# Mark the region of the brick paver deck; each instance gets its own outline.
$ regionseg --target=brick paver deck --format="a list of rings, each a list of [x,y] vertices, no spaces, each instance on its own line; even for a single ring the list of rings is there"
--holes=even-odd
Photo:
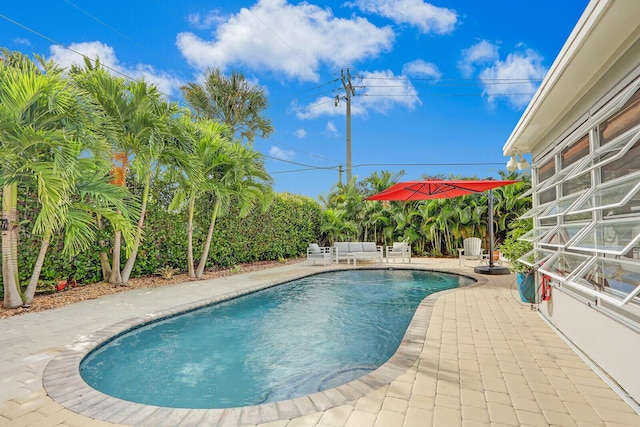
[[[160,312],[171,312],[178,306],[190,305],[248,288],[277,282],[334,267],[295,265],[201,282],[190,282],[161,288],[131,291],[40,313],[33,313],[0,320],[0,426],[97,426],[120,425],[215,426],[256,425],[274,427],[337,427],[488,426],[640,426],[636,403],[621,398],[528,304],[518,302],[513,276],[477,276],[482,283],[432,296],[419,310],[398,353],[382,369],[352,385],[281,403],[233,410],[175,410],[139,405],[115,404],[107,397],[67,378],[65,363],[66,357],[75,357],[115,324],[135,323],[153,318]],[[457,269],[457,260],[414,259],[412,265],[472,274],[472,268]],[[76,361],[69,363],[71,371],[78,370]]]

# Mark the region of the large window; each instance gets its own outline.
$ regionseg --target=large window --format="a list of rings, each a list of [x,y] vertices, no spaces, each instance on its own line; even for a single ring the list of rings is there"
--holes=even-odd
[[[522,238],[534,243],[534,250],[520,259],[546,276],[567,292],[582,300],[586,299],[596,305],[612,307],[609,314],[631,320],[640,316],[640,89],[640,78],[634,84],[622,91],[564,140],[554,144],[554,152],[545,155],[538,166],[535,157],[534,162],[537,184],[533,190],[534,207],[527,216],[534,218],[534,229]]]

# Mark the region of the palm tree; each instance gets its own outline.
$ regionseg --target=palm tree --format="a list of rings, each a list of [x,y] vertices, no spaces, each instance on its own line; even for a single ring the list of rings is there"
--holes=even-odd
[[[77,84],[89,92],[105,111],[116,136],[110,140],[112,148],[112,168],[113,182],[126,187],[128,177],[132,175],[142,187],[140,198],[140,214],[134,238],[126,242],[129,255],[124,267],[120,271],[121,230],[115,230],[113,249],[110,283],[126,285],[134,266],[142,238],[142,233],[153,171],[165,164],[180,162],[187,162],[186,157],[191,150],[191,136],[181,132],[174,121],[187,112],[173,103],[165,102],[156,87],[144,81],[126,81],[110,75],[96,60],[96,65],[92,65],[90,61],[85,61],[85,68],[73,67],[71,71]]]
[[[202,277],[208,258],[211,242],[217,216],[227,212],[232,203],[236,203],[241,217],[248,215],[253,208],[257,206],[264,210],[270,205],[272,193],[271,188],[272,180],[265,168],[262,156],[259,152],[235,142],[235,143],[221,145],[221,151],[217,153],[211,153],[214,157],[205,170],[205,178],[210,182],[206,190],[214,202],[207,235],[196,271],[196,277]]]
[[[354,221],[345,218],[345,212],[339,209],[328,208],[324,212],[324,219],[323,224],[321,227],[321,232],[326,234],[328,243],[332,246],[335,241],[348,241],[354,238],[358,230],[357,226]]]
[[[264,138],[268,137],[273,131],[271,121],[262,116],[268,105],[266,96],[263,89],[248,82],[242,73],[234,71],[229,77],[225,76],[219,68],[207,70],[204,84],[189,83],[181,88],[185,99],[199,118],[204,118],[224,124],[232,130],[234,136],[251,144],[257,136]]]
[[[182,125],[191,130],[195,137],[194,147],[188,162],[189,168],[176,168],[178,188],[170,205],[171,210],[181,210],[185,205],[187,212],[187,267],[188,277],[196,277],[196,271],[194,266],[193,241],[194,218],[196,201],[219,188],[219,183],[215,171],[225,164],[229,164],[228,157],[225,152],[227,130],[223,125],[207,120],[202,120],[195,124],[186,115],[182,120]]]
[[[370,226],[373,230],[373,237],[374,241],[378,242],[378,234],[380,233],[384,239],[384,235],[382,230],[390,224],[390,219],[392,216],[390,212],[390,204],[387,202],[373,202],[366,202],[362,213],[366,232]],[[379,175],[377,171],[361,181],[364,190],[367,195],[376,194],[386,189],[392,185],[396,184],[405,173],[403,170],[396,173],[388,171],[382,171]]]
[[[0,153],[1,172],[0,183],[3,187],[3,219],[7,226],[2,232],[3,280],[5,291],[4,307],[14,308],[32,300],[50,240],[53,234],[66,227],[64,251],[69,253],[86,248],[90,241],[92,220],[76,215],[71,208],[78,196],[76,183],[83,181],[82,175],[84,171],[91,171],[93,178],[103,176],[106,170],[100,160],[101,156],[93,156],[89,153],[103,152],[100,136],[103,128],[102,114],[91,101],[90,97],[74,85],[55,64],[37,58],[43,71],[22,55],[4,51],[4,56],[9,59],[0,66],[0,139],[3,143]],[[18,278],[17,248],[18,222],[17,211],[18,183],[35,181],[40,210],[34,222],[33,233],[41,236],[41,249],[26,294],[22,296]],[[120,217],[112,216],[113,211],[102,209],[103,214],[109,215],[114,222],[120,221]],[[102,197],[94,190],[93,197]],[[103,191],[104,201],[109,194]]]
[[[96,235],[99,228],[98,217],[106,219],[130,239],[132,232],[131,222],[129,216],[135,204],[129,200],[129,193],[124,189],[111,183],[110,177],[106,175],[108,169],[98,170],[95,166],[94,157],[77,159],[82,166],[78,169],[81,174],[75,177],[68,209],[55,230],[47,230],[42,238],[41,246],[30,281],[24,293],[25,304],[30,304],[33,300],[41,271],[49,244],[54,231],[64,231],[64,238],[63,253],[69,256],[74,256],[89,248],[96,240]]]

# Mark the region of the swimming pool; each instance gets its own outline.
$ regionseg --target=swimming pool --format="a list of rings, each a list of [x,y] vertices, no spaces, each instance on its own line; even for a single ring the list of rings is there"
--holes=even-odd
[[[89,354],[81,365],[82,377],[93,387],[112,396],[135,402],[170,407],[199,408],[219,408],[252,405],[294,398],[344,384],[371,371],[385,362],[396,350],[419,303],[430,293],[471,283],[472,279],[450,274],[411,270],[353,270],[319,274],[144,326],[110,341]]]

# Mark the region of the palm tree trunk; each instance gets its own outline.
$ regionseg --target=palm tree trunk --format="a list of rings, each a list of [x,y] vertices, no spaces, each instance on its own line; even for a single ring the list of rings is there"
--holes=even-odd
[[[144,188],[141,206],[141,210],[133,246],[131,254],[127,260],[121,274],[122,278],[122,284],[126,286],[136,260],[138,250],[142,239],[142,235],[146,210],[150,188],[151,175],[150,172],[147,176]]]
[[[114,237],[113,251],[112,258],[111,273],[108,282],[115,285],[122,285],[122,279],[120,271],[120,264],[121,242],[121,232],[116,230]]]
[[[16,308],[22,306],[23,302],[20,291],[18,275],[17,252],[17,184],[11,184],[3,188],[2,215],[2,267],[4,294],[3,307],[8,308]]]
[[[203,249],[202,255],[199,262],[196,272],[196,277],[201,278],[203,274],[204,270],[208,257],[212,236],[220,205],[220,201],[216,201],[214,209],[210,223],[206,240]]]
[[[107,254],[104,250],[100,250],[99,256],[101,267],[103,281],[108,281],[111,275],[111,268]],[[102,224],[101,215],[96,215],[96,220],[97,228],[100,230],[104,229]],[[99,244],[101,248],[106,247],[106,242],[103,240],[99,240]]]
[[[31,278],[24,295],[25,304],[30,305],[33,301],[38,282],[44,261],[49,245],[50,241],[51,233],[47,232],[43,238],[38,256],[35,263],[33,272]]]
[[[194,263],[193,252],[193,220],[195,205],[195,198],[192,197],[189,204],[188,215],[188,225],[187,229],[188,235],[188,252],[187,257],[188,277],[192,278],[195,277]]]

